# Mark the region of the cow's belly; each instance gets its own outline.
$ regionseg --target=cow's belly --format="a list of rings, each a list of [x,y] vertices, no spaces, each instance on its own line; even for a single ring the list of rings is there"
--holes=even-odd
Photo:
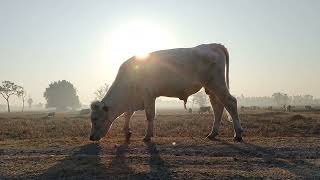
[[[169,82],[161,83],[159,87],[155,86],[153,86],[158,88],[156,89],[154,89],[156,93],[155,94],[157,97],[162,96],[170,97],[174,97],[178,98],[182,100],[187,100],[188,97],[193,94],[199,91],[202,87],[203,86],[199,83],[184,81],[186,82],[181,81],[179,82],[171,81],[167,81]]]

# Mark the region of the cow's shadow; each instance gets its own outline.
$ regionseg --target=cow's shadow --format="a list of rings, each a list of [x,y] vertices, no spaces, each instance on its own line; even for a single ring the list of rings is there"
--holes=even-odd
[[[149,161],[150,171],[149,173],[145,175],[147,177],[145,178],[158,179],[171,179],[171,173],[169,169],[169,165],[161,158],[159,151],[155,143],[151,142],[146,142],[144,143],[148,146],[147,147],[150,157]]]
[[[80,149],[74,152],[70,155],[61,160],[56,164],[48,169],[42,174],[39,177],[39,179],[97,179],[102,178],[103,173],[107,170],[106,166],[102,163],[99,154],[101,153],[102,149],[99,144],[92,143],[85,145],[81,146]]]
[[[138,173],[133,170],[128,164],[128,158],[126,155],[128,151],[128,143],[125,143],[117,147],[115,152],[115,156],[111,159],[109,163],[105,163],[104,158],[110,158],[111,156],[104,156],[102,147],[98,144],[93,143],[81,146],[79,150],[76,151],[70,155],[59,161],[59,162],[48,169],[36,179],[151,179],[155,178],[159,179],[170,179],[169,173],[169,169],[166,163],[163,161],[155,144],[150,142],[151,143],[146,143],[147,147],[150,157],[147,163],[148,163],[150,171],[146,173]]]

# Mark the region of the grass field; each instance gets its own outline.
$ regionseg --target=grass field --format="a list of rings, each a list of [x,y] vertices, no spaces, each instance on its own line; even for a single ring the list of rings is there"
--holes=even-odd
[[[89,140],[90,122],[89,117],[70,113],[58,113],[54,118],[48,119],[44,113],[31,112],[27,113],[0,113],[0,179],[227,179],[231,178],[238,179],[246,178],[297,179],[305,178],[314,179],[320,179],[320,113],[295,113],[264,111],[260,110],[241,112],[242,125],[245,130],[244,137],[245,143],[233,143],[233,134],[232,123],[223,120],[219,137],[216,141],[205,140],[206,135],[210,132],[212,120],[212,114],[189,114],[178,111],[159,111],[155,125],[155,131],[156,135],[152,143],[143,143],[142,139],[145,131],[145,116],[141,113],[135,114],[131,122],[133,133],[130,144],[125,143],[122,131],[124,120],[120,117],[113,125],[111,131],[100,143],[93,143]]]

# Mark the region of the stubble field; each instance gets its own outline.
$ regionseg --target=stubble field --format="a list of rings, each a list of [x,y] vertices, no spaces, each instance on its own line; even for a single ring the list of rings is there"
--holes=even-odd
[[[122,131],[124,121],[122,117],[116,120],[107,136],[98,143],[89,142],[90,121],[88,115],[79,115],[75,113],[58,113],[52,118],[47,118],[45,113],[40,112],[0,114],[0,179],[231,179],[244,179],[248,178],[265,179],[320,179],[320,113],[292,113],[260,110],[240,112],[240,117],[242,121],[242,125],[245,130],[243,143],[233,142],[233,131],[231,122],[223,120],[219,137],[215,142],[205,139],[210,130],[213,118],[211,114],[188,114],[182,111],[162,110],[157,117],[155,125],[155,137],[151,143],[143,143],[142,139],[145,131],[145,117],[143,113],[136,113],[131,121],[133,134],[130,143],[125,143]]]

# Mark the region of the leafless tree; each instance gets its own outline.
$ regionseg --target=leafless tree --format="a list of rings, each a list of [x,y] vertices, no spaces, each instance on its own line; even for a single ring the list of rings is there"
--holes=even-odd
[[[103,98],[106,94],[109,88],[109,85],[105,83],[105,84],[97,89],[94,93],[96,97],[95,96],[96,100],[102,100]]]
[[[30,108],[31,108],[33,101],[33,99],[29,96],[28,100],[27,100],[29,107]]]
[[[10,81],[3,81],[1,86],[0,84],[0,93],[2,96],[6,101],[7,103],[7,107],[9,113],[10,111],[10,102],[9,100],[12,95],[17,95],[17,90],[19,87],[19,86]]]
[[[27,93],[24,89],[23,87],[19,86],[18,85],[17,91],[17,95],[20,99],[21,97],[22,103],[22,113],[24,111],[24,107]]]

